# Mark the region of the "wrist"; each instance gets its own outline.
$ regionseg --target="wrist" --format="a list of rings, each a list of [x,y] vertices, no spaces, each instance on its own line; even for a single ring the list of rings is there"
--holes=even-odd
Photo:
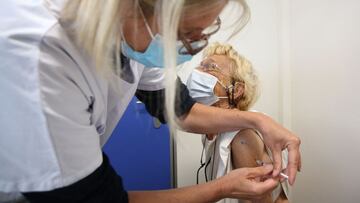
[[[260,112],[251,112],[251,121],[252,128],[256,129],[257,130],[262,134],[266,134],[267,130],[267,125],[266,125],[268,118],[268,116]]]
[[[217,185],[216,186],[217,190],[217,194],[220,200],[221,199],[228,198],[231,193],[231,184],[229,184],[229,181],[226,181],[226,176],[220,178],[215,180]]]

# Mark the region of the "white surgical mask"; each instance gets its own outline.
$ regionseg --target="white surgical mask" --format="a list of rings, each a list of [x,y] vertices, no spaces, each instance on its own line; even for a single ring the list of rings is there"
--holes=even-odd
[[[203,104],[207,105],[211,105],[217,102],[221,98],[229,98],[227,97],[219,97],[214,94],[214,88],[218,80],[215,76],[209,74],[195,69],[191,74],[188,79],[187,82],[187,87],[189,91],[190,96],[196,101]]]

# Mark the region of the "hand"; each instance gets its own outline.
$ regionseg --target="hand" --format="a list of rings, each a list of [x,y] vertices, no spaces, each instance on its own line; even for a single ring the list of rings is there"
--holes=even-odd
[[[301,156],[299,148],[301,142],[299,138],[291,132],[283,127],[279,124],[269,117],[261,113],[261,121],[259,122],[260,126],[258,128],[264,139],[264,142],[267,147],[269,147],[272,152],[274,164],[273,178],[274,177],[278,176],[281,171],[282,167],[282,150],[287,149],[289,154],[287,167],[286,172],[289,176],[289,181],[290,185],[294,184],[297,172],[301,170]]]
[[[260,199],[264,196],[272,191],[279,183],[279,178],[272,178],[268,175],[273,171],[273,165],[265,165],[260,167],[254,168],[240,168],[232,171],[226,175],[219,179],[219,181],[223,181],[224,188],[225,188],[223,193],[225,198],[249,199],[248,200]]]

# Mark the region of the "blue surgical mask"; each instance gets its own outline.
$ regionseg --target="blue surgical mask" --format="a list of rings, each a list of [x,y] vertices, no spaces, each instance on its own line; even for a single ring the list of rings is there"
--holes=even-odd
[[[142,12],[141,12],[147,29],[149,33],[152,38],[151,42],[145,51],[146,52],[139,52],[132,49],[124,40],[121,42],[121,46],[122,52],[125,56],[138,62],[142,64],[147,68],[154,68],[152,67],[163,68],[164,66],[163,52],[164,53],[163,41],[162,37],[159,33],[154,36],[146,19]],[[192,55],[180,55],[178,52],[176,58],[177,62],[177,65],[181,64],[192,59]],[[180,49],[182,45],[182,41],[177,41],[176,51]]]
[[[158,67],[163,68],[164,66],[163,53],[164,53],[162,36],[161,37],[158,33],[152,40],[147,49],[143,53],[133,50],[125,41],[121,42],[121,46],[122,52],[125,56],[138,62],[142,64],[147,68]],[[177,65],[181,64],[192,59],[192,55],[183,55],[177,54]],[[177,51],[179,47],[180,48],[181,45],[177,45]]]
[[[200,71],[195,69],[191,74],[188,79],[187,82],[187,87],[189,91],[190,96],[196,101],[203,104],[207,105],[211,105],[217,102],[221,98],[229,98],[227,97],[219,97],[214,94],[214,88],[218,80],[215,76]]]

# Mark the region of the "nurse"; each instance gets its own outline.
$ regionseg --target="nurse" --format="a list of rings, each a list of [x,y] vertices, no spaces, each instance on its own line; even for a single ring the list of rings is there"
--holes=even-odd
[[[289,152],[288,171],[291,185],[295,180],[296,172],[300,166],[299,138],[265,115],[258,113],[219,109],[205,106],[195,102],[190,96],[185,86],[176,79],[175,66],[187,60],[206,46],[208,38],[220,28],[222,20],[217,17],[229,0],[70,0],[35,0],[31,1],[13,0],[5,0],[0,9],[1,20],[0,29],[0,82],[1,110],[0,125],[2,132],[0,136],[0,191],[6,194],[20,192],[31,202],[213,202],[226,197],[256,199],[272,190],[278,184],[278,177],[281,167],[281,150],[287,148]],[[253,127],[263,134],[265,142],[274,153],[274,166],[235,170],[223,177],[205,184],[165,191],[138,192],[124,191],[120,177],[115,173],[101,149],[106,142],[134,94],[145,103],[150,113],[173,127],[177,125],[188,131],[202,133],[216,133]],[[241,29],[250,15],[245,0],[237,0],[243,9],[243,17],[237,20],[237,32]],[[270,173],[274,176],[262,182],[253,181],[258,177],[262,177]],[[165,67],[165,76],[161,70],[152,67]],[[165,94],[166,102],[162,102]]]

